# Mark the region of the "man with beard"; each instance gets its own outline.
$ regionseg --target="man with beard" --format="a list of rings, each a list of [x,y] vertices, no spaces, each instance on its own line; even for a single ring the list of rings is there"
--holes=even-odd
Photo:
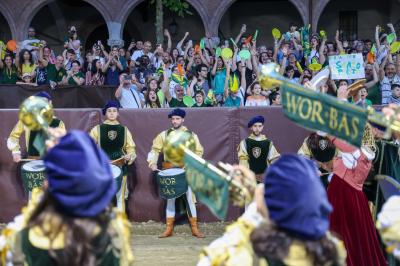
[[[149,164],[149,167],[153,172],[158,170],[157,165],[159,154],[164,151],[166,144],[166,139],[171,132],[187,132],[192,135],[195,145],[194,153],[201,157],[204,152],[203,148],[199,141],[198,136],[183,126],[184,120],[186,114],[184,110],[177,108],[168,114],[172,127],[170,129],[163,131],[153,140],[153,144],[150,152],[149,152],[147,160]],[[158,237],[163,238],[170,237],[173,233],[173,231],[175,216],[175,203],[176,199],[182,199],[185,203],[187,213],[191,228],[192,235],[198,238],[204,238],[203,234],[199,232],[197,225],[197,213],[195,204],[193,198],[193,194],[189,186],[187,191],[183,196],[176,198],[167,200],[166,213],[166,221],[167,229]],[[182,165],[176,165],[164,160],[162,169],[181,168],[184,166]]]
[[[277,151],[272,141],[268,139],[265,135],[261,134],[264,127],[264,121],[265,121],[263,116],[254,116],[249,122],[247,127],[251,129],[251,134],[245,139],[241,141],[238,148],[238,152],[239,164],[247,167],[251,169],[256,175],[257,182],[262,182],[262,176],[268,166],[281,156]]]
[[[184,89],[180,83],[175,83],[174,87],[174,91],[175,97],[172,96],[170,90],[170,81],[167,75],[167,73],[164,68],[164,74],[163,72],[164,77],[164,81],[162,86],[162,90],[169,105],[169,107],[188,107],[184,104],[183,99],[185,93]],[[176,67],[172,68],[175,69]]]
[[[394,84],[400,84],[400,55],[397,55],[396,66],[394,63],[390,63],[386,64],[388,60],[388,56],[392,55],[388,55],[384,60],[379,71],[379,77],[381,90],[382,100],[382,104],[385,105],[389,103],[389,100],[391,96],[391,85]]]

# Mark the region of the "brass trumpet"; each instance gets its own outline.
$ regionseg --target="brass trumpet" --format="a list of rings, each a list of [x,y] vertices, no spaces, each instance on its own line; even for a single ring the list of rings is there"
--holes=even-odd
[[[259,82],[263,89],[268,89],[274,87],[278,87],[282,85],[296,89],[308,89],[303,86],[288,79],[279,74],[279,64],[271,63],[266,65],[261,68],[259,78]],[[400,107],[396,110],[394,115],[388,118],[383,114],[374,110],[372,107],[368,107],[368,121],[374,124],[385,128],[384,138],[390,138],[393,131],[400,133],[400,121],[395,118],[400,112]]]
[[[229,183],[230,198],[235,205],[240,207],[244,206],[252,201],[254,192],[256,187],[256,181],[250,178],[245,177],[240,171],[234,171],[232,165],[219,162],[218,164],[219,168],[208,162],[193,152],[195,145],[194,138],[190,133],[175,131],[168,135],[166,142],[166,146],[164,150],[165,154],[165,159],[177,165],[184,165],[184,155],[188,156],[205,166],[211,171]]]
[[[46,131],[53,119],[54,112],[53,109],[52,104],[48,101],[41,97],[31,96],[25,100],[20,106],[19,111],[19,120],[27,127],[31,130],[38,130],[43,129]]]

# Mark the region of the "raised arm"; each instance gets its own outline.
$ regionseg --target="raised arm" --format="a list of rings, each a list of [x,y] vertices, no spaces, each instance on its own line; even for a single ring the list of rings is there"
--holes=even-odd
[[[176,47],[181,54],[183,52],[182,47],[183,44],[185,40],[189,35],[189,32],[185,32],[185,34],[183,38],[179,41]]]
[[[170,81],[167,74],[167,69],[164,69],[163,74],[162,90],[164,94],[166,100],[169,102],[171,101],[172,97],[170,93],[169,88]]]
[[[321,43],[319,50],[319,62],[322,66],[324,64],[326,60],[326,56],[324,54],[324,50],[326,42],[326,36],[324,36]]]
[[[166,52],[169,53],[171,52],[172,46],[172,41],[170,33],[169,33],[168,29],[164,29],[164,35],[167,39],[167,45]]]
[[[391,53],[387,54],[380,65],[379,70],[379,80],[382,81],[384,79],[385,75],[385,70],[384,70],[388,60],[388,57],[390,54]]]
[[[218,61],[218,57],[215,57],[214,63],[211,73],[212,76],[215,76],[216,74],[217,67]]]
[[[225,65],[226,65],[226,75],[224,87],[224,98],[226,99],[229,95],[229,83],[231,67],[231,61],[229,61],[231,60],[227,61]]]
[[[339,30],[337,30],[335,36],[335,40],[339,54],[345,54],[345,53],[342,42],[340,41],[339,34]]]
[[[240,40],[243,35],[246,31],[247,27],[246,24],[243,24],[239,33],[235,39],[235,43],[237,44]]]
[[[379,33],[380,27],[378,24],[375,29],[375,41],[377,50],[379,51],[381,47],[379,36]]]
[[[366,89],[370,89],[372,87],[377,83],[378,83],[379,80],[376,68],[377,68],[376,65],[378,63],[374,63],[372,70],[373,76],[373,80],[370,81],[365,84]]]

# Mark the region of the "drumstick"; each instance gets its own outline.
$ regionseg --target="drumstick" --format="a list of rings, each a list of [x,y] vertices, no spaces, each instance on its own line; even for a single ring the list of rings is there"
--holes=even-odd
[[[21,163],[22,162],[35,161],[37,159],[31,159],[25,158],[27,159],[20,159]]]
[[[121,157],[117,159],[110,162],[112,164],[117,162],[125,158],[123,157]]]

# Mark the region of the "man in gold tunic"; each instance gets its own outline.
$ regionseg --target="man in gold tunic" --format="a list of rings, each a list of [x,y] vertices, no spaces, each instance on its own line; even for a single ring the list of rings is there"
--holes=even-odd
[[[262,182],[262,176],[266,169],[274,160],[278,159],[280,155],[277,151],[272,141],[268,139],[265,135],[261,134],[264,127],[264,117],[260,116],[256,116],[251,119],[248,124],[248,128],[250,128],[251,132],[250,136],[240,142],[238,149],[239,164],[247,167],[251,169],[256,175],[257,182]]]
[[[153,144],[147,160],[149,164],[149,168],[153,171],[157,171],[157,165],[159,154],[163,151],[166,144],[166,138],[171,132],[178,131],[184,131],[190,133],[193,137],[195,144],[195,149],[194,151],[197,155],[202,156],[204,152],[203,148],[199,141],[198,136],[183,126],[184,120],[186,114],[184,110],[178,108],[170,112],[168,116],[173,127],[160,133],[159,133],[153,141]],[[188,189],[184,196],[188,217],[191,227],[192,235],[199,238],[204,238],[203,234],[199,232],[197,225],[197,213],[191,189],[188,186]],[[167,199],[166,216],[166,221],[167,229],[158,237],[163,238],[173,235],[173,231],[175,216],[175,199]],[[163,164],[163,169],[167,169],[175,167],[182,169],[183,165],[174,165],[170,162],[166,161]]]
[[[12,153],[13,160],[17,163],[21,161],[21,153],[19,141],[23,133],[25,133],[26,146],[28,158],[35,159],[39,159],[40,154],[38,150],[33,145],[35,138],[41,131],[32,131],[28,128],[19,120],[11,132],[9,137],[7,140],[7,147]],[[50,127],[55,128],[60,128],[65,130],[65,124],[59,119],[54,116],[52,122],[50,123]],[[42,91],[35,94],[34,96],[41,97],[47,100],[51,103],[52,99],[50,95],[46,92]]]
[[[105,152],[109,157],[113,164],[122,168],[122,179],[120,182],[118,177],[116,179],[118,187],[116,196],[118,209],[125,212],[125,201],[128,197],[127,178],[128,165],[132,164],[136,158],[135,144],[129,129],[118,122],[119,110],[119,103],[115,101],[109,101],[102,110],[104,115],[106,116],[106,120],[101,124],[96,126],[90,131],[90,135],[95,141]]]

